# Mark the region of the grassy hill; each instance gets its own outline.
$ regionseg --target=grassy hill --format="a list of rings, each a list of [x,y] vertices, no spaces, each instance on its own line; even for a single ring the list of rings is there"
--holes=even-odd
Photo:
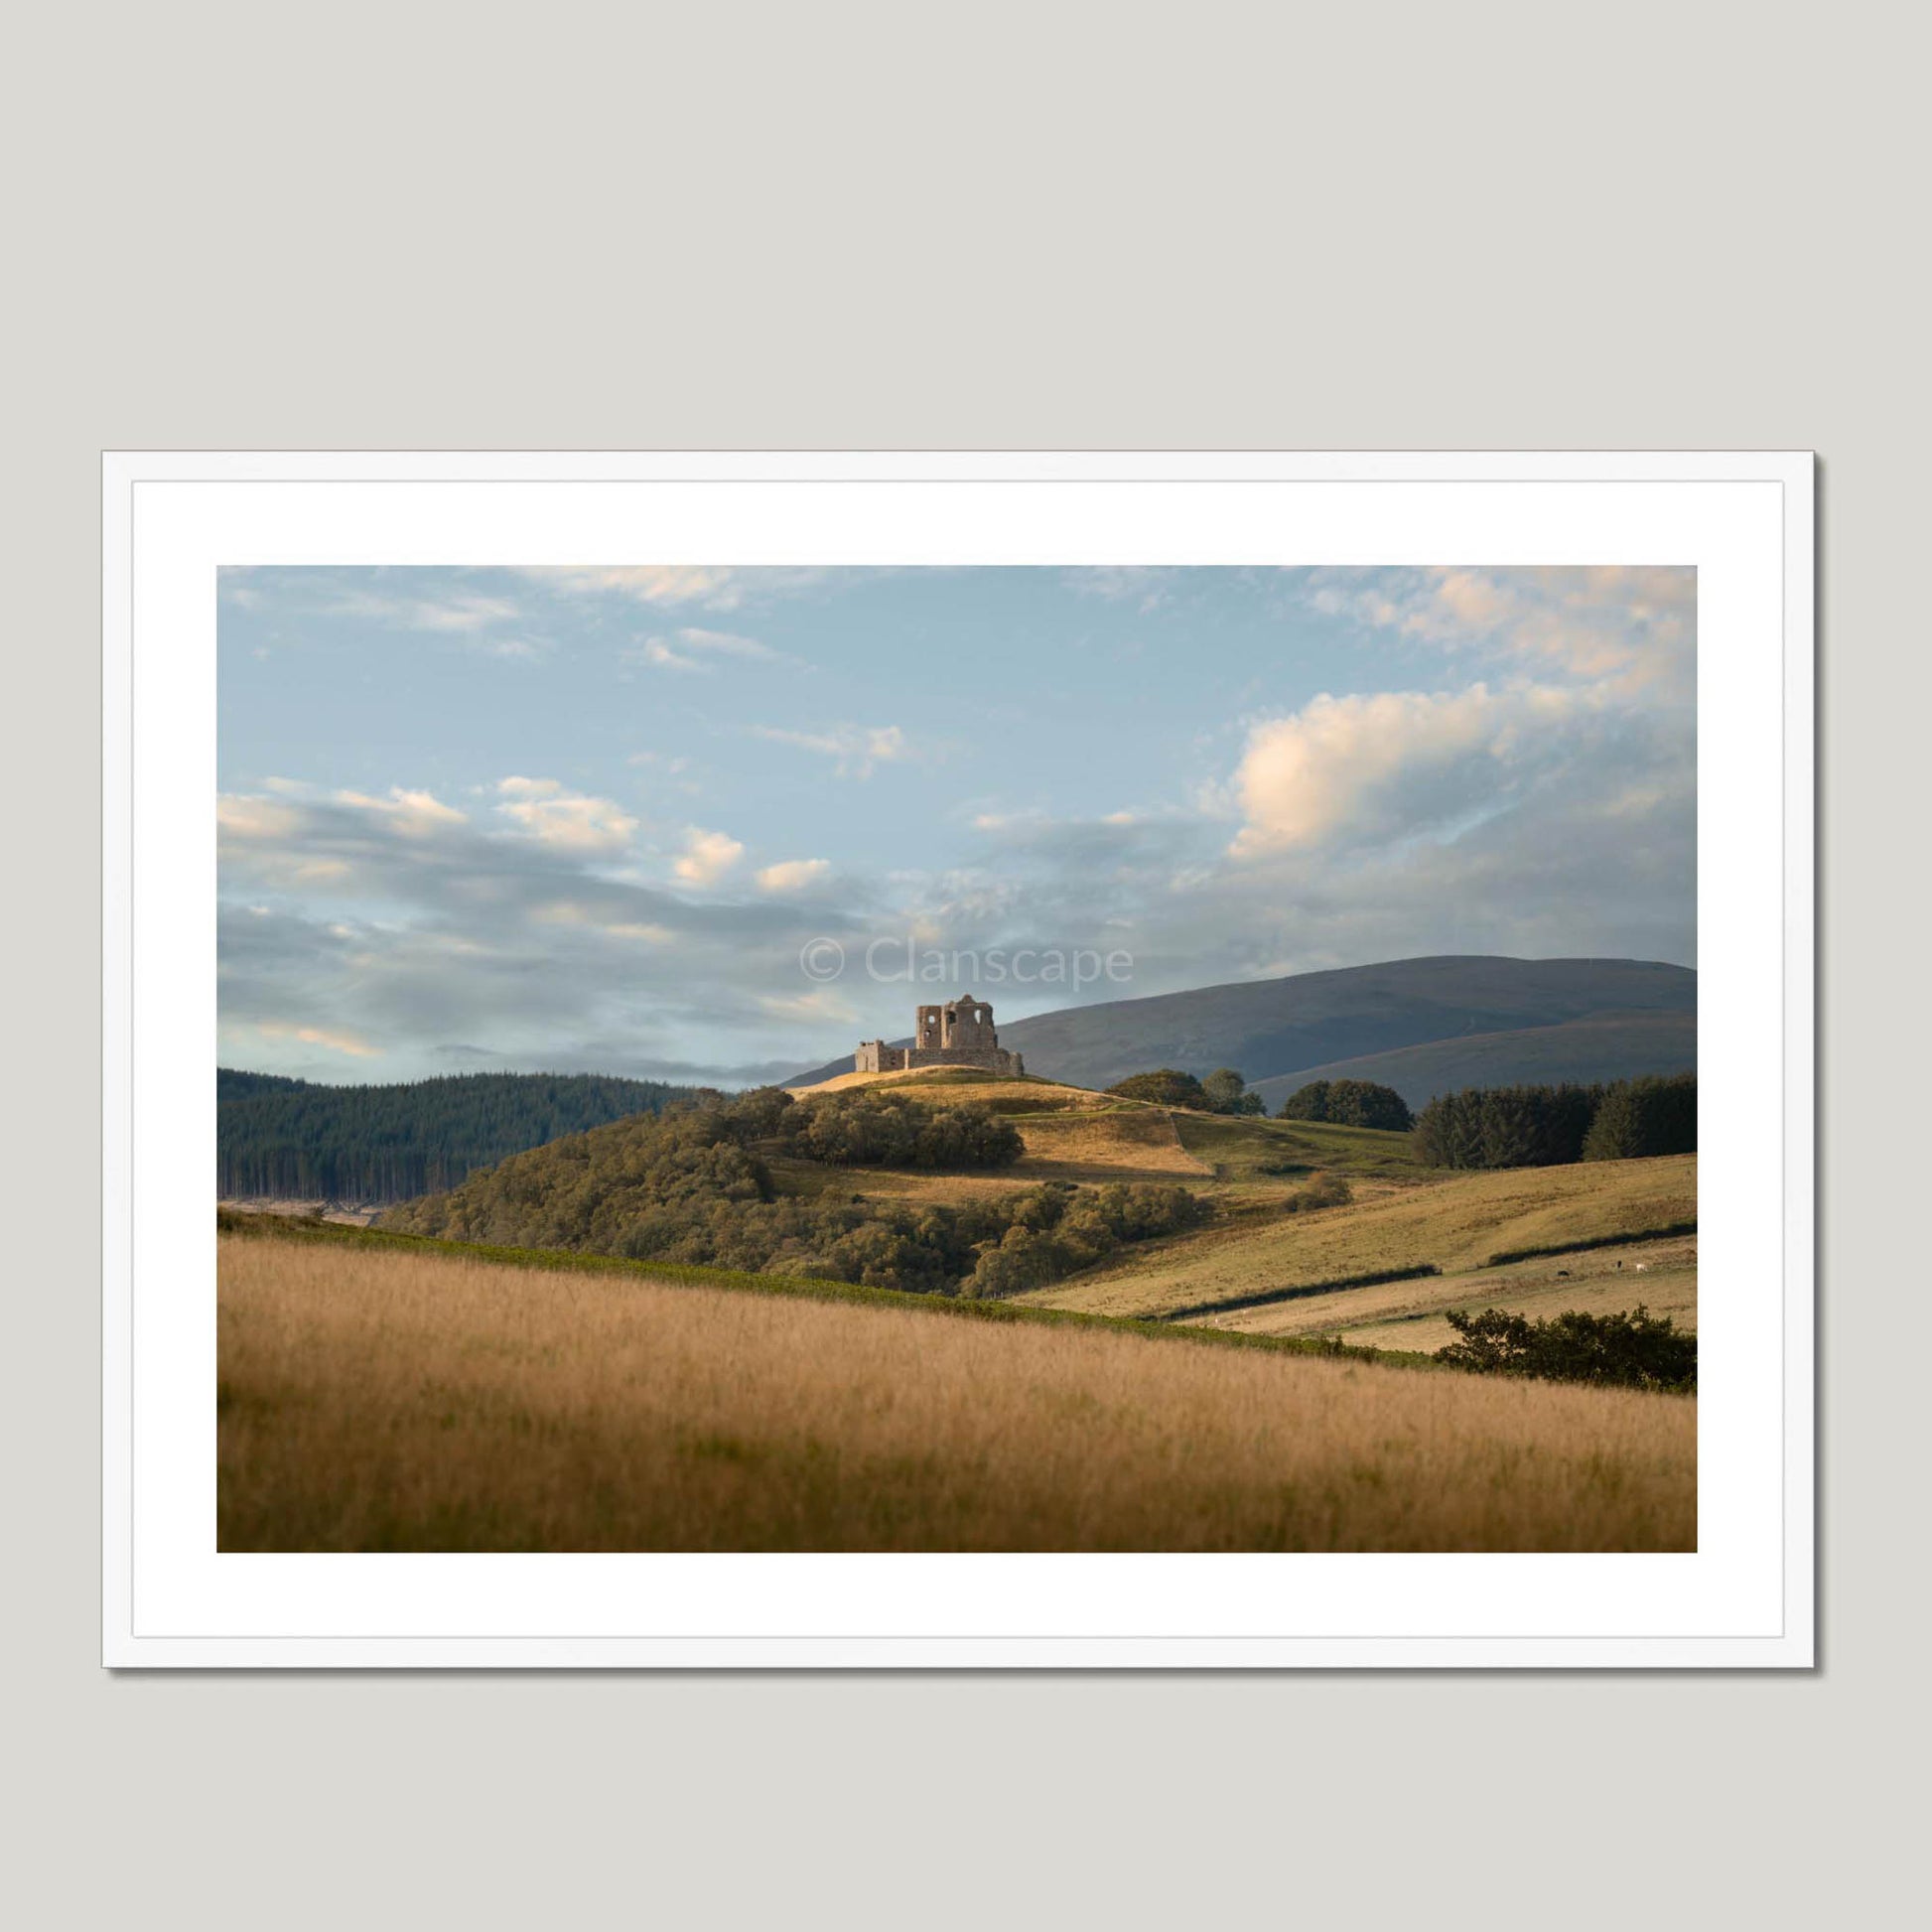
[[[461,1255],[388,1235],[225,1232],[218,1241],[217,1547],[222,1551],[571,1551],[1690,1550],[1696,1547],[1696,1402],[1682,1397],[1428,1372],[1297,1352],[1294,1342],[1087,1321],[1040,1311],[808,1283],[724,1278],[569,1257]]]
[[[1440,1271],[1449,1307],[1501,1293],[1490,1265],[1494,1257],[1540,1249],[1551,1273],[1578,1251],[1597,1253],[1606,1241],[1643,1259],[1636,1237],[1696,1224],[1696,1155],[1558,1167],[1445,1173],[1407,1184],[1357,1189],[1355,1199],[1319,1212],[1283,1216],[1264,1200],[1239,1199],[1214,1221],[1025,1297],[1031,1303],[1119,1316],[1162,1317],[1185,1309],[1191,1319],[1213,1319],[1216,1304],[1249,1304],[1274,1295],[1308,1307],[1293,1330],[1319,1333],[1354,1322],[1363,1290],[1337,1290],[1317,1311],[1311,1287],[1414,1267]],[[1624,1307],[1639,1299],[1634,1270],[1627,1270],[1631,1290]]]
[[[1434,1324],[1376,1336],[1374,1346],[1411,1350],[1444,1346],[1446,1309],[1537,1306],[1606,1254],[1598,1298],[1615,1291],[1696,1326],[1695,1260],[1682,1241],[1697,1223],[1695,1155],[1490,1172],[1432,1170],[1419,1165],[1411,1136],[1325,1124],[1200,1114],[1043,1080],[947,1069],[842,1077],[826,1089],[751,1097],[660,1120],[635,1116],[523,1153],[452,1189],[386,1210],[381,1224],[400,1233],[730,1269],[772,1278],[838,1280],[895,1290],[1272,1333],[1354,1335],[1427,1312]],[[917,1156],[918,1126],[929,1121],[950,1152]],[[1645,1244],[1677,1240],[1669,1258]]]
[[[1101,1089],[1135,1071],[1171,1065],[1201,1074],[1223,1065],[1236,1067],[1253,1083],[1312,1079],[1320,1069],[1442,1042],[1461,1041],[1464,1050],[1450,1085],[1493,1084],[1537,1076],[1520,1070],[1538,1050],[1560,1047],[1574,1069],[1559,1076],[1590,1080],[1686,1069],[1685,1040],[1695,1043],[1696,972],[1660,962],[1576,959],[1525,960],[1491,956],[1443,956],[1390,962],[1073,1008],[1000,1025],[1001,1043],[1023,1053],[1033,1074]],[[1588,1020],[1605,1024],[1560,1040],[1525,1041],[1517,1036]],[[798,1076],[800,1085],[852,1071],[850,1056]],[[1439,1089],[1404,1091],[1414,1105]]]

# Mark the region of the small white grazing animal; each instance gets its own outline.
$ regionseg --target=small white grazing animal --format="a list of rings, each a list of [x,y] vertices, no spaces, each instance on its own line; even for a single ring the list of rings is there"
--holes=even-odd
[[[1648,1266],[1646,1263],[1638,1262],[1633,1265],[1635,1272],[1647,1272]]]

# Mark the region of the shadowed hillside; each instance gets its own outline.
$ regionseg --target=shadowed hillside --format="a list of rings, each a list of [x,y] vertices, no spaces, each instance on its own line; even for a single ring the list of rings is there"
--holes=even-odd
[[[1519,1078],[1606,1079],[1641,1072],[1674,1072],[1692,1067],[1697,990],[1695,971],[1659,962],[1580,959],[1525,960],[1490,956],[1439,956],[1226,985],[1145,999],[1094,1004],[1001,1024],[1001,1043],[1024,1053],[1030,1072],[1097,1089],[1148,1067],[1172,1066],[1199,1073],[1231,1065],[1255,1084],[1268,1080],[1271,1106],[1303,1080],[1342,1070],[1340,1064],[1448,1041],[1463,1044],[1450,1085],[1496,1084]],[[1516,1036],[1585,1021],[1605,1022],[1600,1030],[1526,1043]],[[852,1070],[850,1056],[797,1077],[800,1085]],[[1563,1072],[1543,1071],[1534,1053],[1553,1047],[1567,1055]],[[1426,1082],[1410,1099],[1426,1099],[1436,1088]]]

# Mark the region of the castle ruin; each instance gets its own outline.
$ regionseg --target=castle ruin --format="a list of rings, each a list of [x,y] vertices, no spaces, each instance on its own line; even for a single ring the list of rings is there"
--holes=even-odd
[[[918,1007],[913,1045],[898,1048],[878,1039],[860,1042],[855,1053],[856,1071],[877,1073],[928,1066],[968,1066],[1003,1075],[1024,1075],[1023,1056],[999,1046],[990,1004],[964,995],[947,1003]]]

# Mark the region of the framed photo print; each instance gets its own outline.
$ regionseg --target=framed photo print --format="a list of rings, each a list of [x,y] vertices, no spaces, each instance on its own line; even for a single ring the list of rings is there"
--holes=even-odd
[[[1813,470],[1806,454],[113,454],[104,461],[106,1146],[104,1659],[141,1666],[1790,1666],[1813,1662]]]

